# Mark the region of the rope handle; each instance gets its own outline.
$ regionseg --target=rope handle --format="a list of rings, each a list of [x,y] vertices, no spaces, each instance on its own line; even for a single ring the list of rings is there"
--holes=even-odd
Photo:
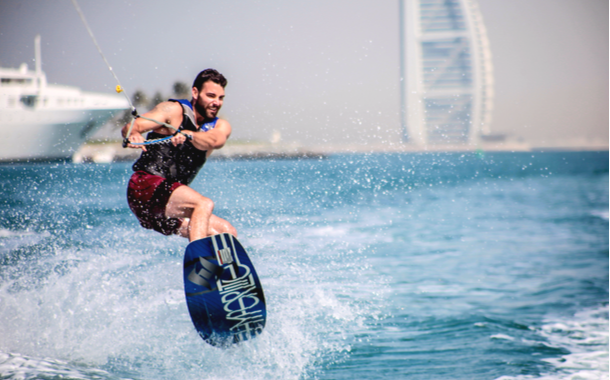
[[[123,140],[122,144],[123,148],[127,148],[128,144],[135,145],[150,145],[168,142],[171,138],[179,133],[186,137],[187,140],[191,140],[193,139],[192,135],[186,134],[179,127],[178,129],[173,126],[169,124],[164,122],[160,122],[154,119],[138,115],[136,110],[137,109],[133,108],[132,113],[132,120],[126,136]],[[174,134],[163,138],[153,140],[149,140],[141,143],[133,143],[128,140],[132,130],[134,123],[137,118],[141,118],[146,120],[151,121],[157,124],[162,125],[174,131]]]

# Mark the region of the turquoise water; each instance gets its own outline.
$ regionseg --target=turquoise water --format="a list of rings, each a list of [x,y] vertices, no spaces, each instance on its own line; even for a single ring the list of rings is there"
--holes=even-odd
[[[209,161],[192,186],[216,201],[216,213],[234,223],[261,277],[268,302],[268,324],[262,336],[224,351],[205,344],[194,332],[184,300],[181,266],[186,240],[141,229],[126,205],[125,188],[131,170],[128,164],[96,165],[49,164],[0,166],[0,379],[521,379],[608,379],[608,209],[608,152],[565,152],[561,153],[416,154],[336,155],[321,160],[251,161]]]

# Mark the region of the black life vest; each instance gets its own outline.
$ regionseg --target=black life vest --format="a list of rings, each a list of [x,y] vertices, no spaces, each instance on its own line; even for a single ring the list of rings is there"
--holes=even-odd
[[[147,146],[147,151],[143,152],[138,160],[133,164],[133,171],[142,171],[163,177],[173,182],[179,182],[186,185],[191,183],[205,163],[207,151],[203,151],[196,148],[189,139],[182,144],[175,146],[169,142],[160,144],[152,144]],[[177,102],[181,104],[183,108],[183,119],[179,129],[191,131],[209,130],[214,128],[218,119],[217,118],[201,126],[197,125],[192,107],[188,100],[182,100],[168,99],[171,101]],[[147,134],[147,140],[159,139],[167,136],[152,131]]]

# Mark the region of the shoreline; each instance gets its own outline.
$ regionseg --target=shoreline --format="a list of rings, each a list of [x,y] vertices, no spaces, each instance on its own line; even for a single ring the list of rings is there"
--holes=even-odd
[[[359,153],[364,154],[387,153],[445,153],[509,152],[540,152],[563,151],[608,151],[608,144],[591,144],[575,146],[556,145],[540,146],[533,146],[523,143],[488,143],[477,146],[433,146],[423,147],[404,144],[372,144],[368,145],[356,144],[341,144],[306,147],[291,143],[279,144],[263,143],[230,143],[213,154],[210,159],[228,160],[233,159],[322,159],[334,154],[340,154]],[[122,148],[121,142],[90,142],[84,144],[72,157],[73,163],[84,163],[89,162],[102,163],[134,161],[141,155],[139,150]]]

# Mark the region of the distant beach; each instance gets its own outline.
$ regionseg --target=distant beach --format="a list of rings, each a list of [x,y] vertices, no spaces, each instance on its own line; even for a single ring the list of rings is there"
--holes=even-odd
[[[251,142],[237,141],[229,142],[221,149],[216,151],[211,157],[215,159],[284,159],[307,158],[322,158],[332,154],[351,153],[401,153],[450,152],[517,152],[540,151],[608,151],[608,142],[588,141],[583,140],[541,144],[531,144],[523,142],[489,142],[478,145],[436,145],[423,147],[404,143],[396,143],[382,144],[378,143],[368,144],[331,144],[312,146],[305,146],[298,143],[282,142],[275,143],[265,142]],[[77,163],[91,162],[102,163],[132,161],[138,158],[140,154],[139,150],[122,148],[121,142],[117,141],[91,141],[83,145],[73,156],[73,161]]]

